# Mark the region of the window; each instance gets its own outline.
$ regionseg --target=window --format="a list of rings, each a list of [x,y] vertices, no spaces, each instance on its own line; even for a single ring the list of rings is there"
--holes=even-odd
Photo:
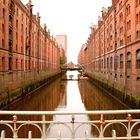
[[[138,24],[139,20],[139,14],[136,14],[136,24]]]
[[[117,70],[118,68],[118,58],[117,54],[115,54],[114,59],[114,69]]]
[[[140,38],[140,30],[139,30],[137,31],[136,32],[136,39]]]
[[[127,68],[130,69],[131,67],[131,53],[129,51],[127,54]]]
[[[137,76],[136,81],[140,81],[140,77],[138,77]]]
[[[139,31],[136,31],[136,39],[140,38],[139,37]]]
[[[137,8],[139,4],[139,0],[135,0],[135,4]]]
[[[136,68],[139,69],[140,69],[140,50],[139,48],[136,52]]]
[[[5,4],[5,0],[3,0],[3,4]]]
[[[112,31],[112,23],[110,26],[110,31]]]
[[[123,58],[123,54],[120,54],[120,69],[123,69],[123,60],[124,62]]]
[[[5,69],[5,57],[2,57],[2,71],[6,70]]]
[[[123,39],[121,39],[120,42],[120,46],[123,46]]]
[[[21,33],[23,33],[23,24],[21,24]]]
[[[6,47],[5,46],[5,42],[3,38],[2,40],[2,48]]]
[[[140,11],[138,14],[138,23],[140,23]]]
[[[16,28],[18,31],[18,20],[16,20]]]
[[[18,33],[16,31],[16,40],[18,40]]]
[[[21,71],[23,68],[23,60],[21,60]]]
[[[123,8],[122,7],[122,0],[119,4],[119,9]]]
[[[120,27],[120,34],[124,33],[123,32],[123,27],[124,26]]]
[[[112,56],[110,59],[110,67],[112,70]]]
[[[18,51],[18,47],[16,43],[16,51]]]
[[[131,35],[127,36],[127,43],[130,43],[131,41]]]
[[[119,16],[119,21],[120,23],[123,22],[123,14],[121,12]]]
[[[16,59],[16,64],[15,67],[16,65],[16,70],[18,70],[18,59]]]
[[[110,22],[112,19],[112,15],[110,15]]]
[[[126,24],[127,28],[126,26],[127,30],[130,30],[131,28],[131,20],[129,20],[128,22],[127,20],[127,26]]]
[[[19,12],[18,8],[17,7],[17,17]]]
[[[9,70],[12,70],[12,59],[13,58],[9,57]]]
[[[4,24],[2,24],[2,25],[2,33],[4,36],[5,28]]]
[[[107,67],[109,70],[109,58],[107,58]]]
[[[104,69],[106,69],[106,59],[104,59]]]
[[[103,58],[101,61],[101,67],[103,70]]]
[[[130,4],[128,4],[126,8],[126,16],[130,15],[130,11],[131,13],[130,8]]]
[[[110,40],[112,40],[112,35],[110,35]]]
[[[5,9],[3,7],[3,16],[2,14],[3,17],[3,21],[5,18]]]
[[[130,80],[130,75],[127,75],[127,80]]]
[[[22,22],[23,20],[24,16],[23,18],[23,12],[22,15]]]

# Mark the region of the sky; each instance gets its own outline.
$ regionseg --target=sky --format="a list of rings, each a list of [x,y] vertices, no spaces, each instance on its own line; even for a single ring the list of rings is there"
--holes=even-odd
[[[67,52],[68,62],[71,61],[77,64],[77,60],[78,54],[83,43],[84,44],[85,44],[88,38],[90,33],[91,33],[90,28],[92,25],[96,25],[98,22],[98,16],[101,16],[102,7],[107,7],[111,6],[111,0],[32,0],[33,8],[33,12],[35,15],[38,11],[39,12],[41,17],[41,22],[42,28],[44,23],[46,23],[48,29],[50,29],[51,35],[55,36],[58,35],[67,35]],[[28,4],[28,0],[21,0],[24,4]]]

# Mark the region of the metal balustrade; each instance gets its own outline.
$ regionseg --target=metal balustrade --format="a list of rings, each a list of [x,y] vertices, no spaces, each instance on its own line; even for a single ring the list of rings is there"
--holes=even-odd
[[[3,119],[0,120],[0,129],[2,125],[7,127],[11,130],[13,135],[12,138],[7,138],[6,135],[6,130],[2,130],[0,140],[10,140],[17,139],[15,140],[21,139],[30,140],[34,139],[35,140],[73,140],[71,139],[80,140],[133,140],[135,139],[140,140],[140,121],[139,116],[140,110],[108,110],[104,111],[72,111],[74,112],[66,111],[0,111],[0,118],[2,118],[3,116]],[[41,135],[41,137],[39,138],[33,138],[32,135],[33,132],[31,131],[28,132],[28,137],[26,138],[19,138],[18,133],[22,128],[22,126],[26,126],[27,125],[31,125],[37,128]],[[71,135],[68,137],[63,137],[62,134],[62,130],[57,129],[57,136],[52,137],[48,137],[47,133],[49,128],[50,128],[55,125],[62,125],[66,127],[65,132],[67,129]],[[84,134],[85,132],[84,137],[76,137],[76,133],[81,126],[83,126],[84,125],[88,125],[94,127],[98,133],[98,135],[90,137],[89,133],[90,133],[85,126]],[[112,128],[112,134],[109,136],[105,136],[105,132],[112,124],[115,124],[121,126],[125,129],[126,133],[125,136],[119,136],[116,132],[115,128]],[[68,117],[71,119],[67,121],[59,120],[46,120],[47,116],[62,116]],[[80,120],[76,119],[77,114],[78,115],[83,115],[87,116],[90,115],[99,117],[99,119],[91,120],[92,119],[86,120]],[[114,116],[120,115],[124,118],[119,119],[121,118],[120,117],[115,119],[106,119],[107,114],[109,116],[116,115]],[[34,116],[33,120],[26,120],[26,116]],[[132,135],[132,131],[136,128],[137,125],[137,133],[136,135]],[[12,118],[12,120],[6,119],[4,117],[5,115],[11,116],[8,118]],[[21,116],[25,119],[23,120],[19,120],[18,117]],[[42,117],[41,118],[41,120],[39,120],[35,119],[35,115],[37,119],[38,116]],[[132,118],[132,115],[137,116],[136,118]]]

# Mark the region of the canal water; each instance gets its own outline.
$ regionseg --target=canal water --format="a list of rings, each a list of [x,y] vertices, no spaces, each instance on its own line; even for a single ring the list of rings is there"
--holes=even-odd
[[[95,110],[114,110],[127,109],[129,108],[111,96],[95,86],[88,78],[83,78],[82,80],[78,80],[78,72],[76,71],[68,71],[66,75],[64,75],[56,80],[52,83],[48,85],[47,85],[40,89],[35,91],[31,94],[29,94],[23,98],[5,108],[5,110],[36,111],[54,111],[52,110],[59,111],[74,111]],[[47,133],[46,131],[48,137],[56,137],[59,135],[55,132],[58,132],[58,130],[62,131],[61,137],[68,137],[71,135],[63,125],[59,125],[59,126],[54,125],[54,126],[50,125],[49,127],[48,125]],[[89,136],[96,136],[96,133],[93,132],[93,128],[90,128],[92,127],[88,125],[84,125],[80,127],[76,133],[76,137],[84,137],[85,135],[85,127],[88,132],[89,132]],[[50,117],[50,120],[63,121],[61,120],[70,121],[72,118],[72,116],[60,116],[56,115],[52,117]],[[92,116],[82,115],[78,115],[74,117],[74,119],[80,121],[84,120],[84,121],[92,119],[96,119]]]

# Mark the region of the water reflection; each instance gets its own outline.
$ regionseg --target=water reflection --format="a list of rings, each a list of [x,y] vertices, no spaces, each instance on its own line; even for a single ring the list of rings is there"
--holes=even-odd
[[[54,110],[76,111],[80,111],[85,110],[85,107],[81,99],[80,90],[79,92],[78,83],[78,72],[76,71],[68,71],[67,74],[66,78],[70,80],[67,81],[67,89],[66,98],[66,102],[65,106],[62,107],[61,104]],[[73,131],[73,130],[77,128],[80,124],[76,123],[68,123],[65,125],[63,124],[50,126],[47,132],[48,137],[56,137],[59,135],[55,132],[61,131],[61,136],[64,137],[72,137],[74,134],[75,136],[76,137],[85,137],[85,130],[89,130],[88,131],[90,135],[88,136],[92,136],[91,132],[91,128],[90,126],[85,124],[80,127],[79,126],[78,132],[77,130],[75,135],[74,133],[75,131]],[[61,115],[55,115],[54,117],[53,115],[53,120],[56,121],[64,121],[71,122],[72,120],[77,121],[85,121],[89,120],[89,117],[86,115],[65,116]],[[72,132],[69,131],[69,126],[72,131]],[[62,100],[64,100],[63,98]]]

